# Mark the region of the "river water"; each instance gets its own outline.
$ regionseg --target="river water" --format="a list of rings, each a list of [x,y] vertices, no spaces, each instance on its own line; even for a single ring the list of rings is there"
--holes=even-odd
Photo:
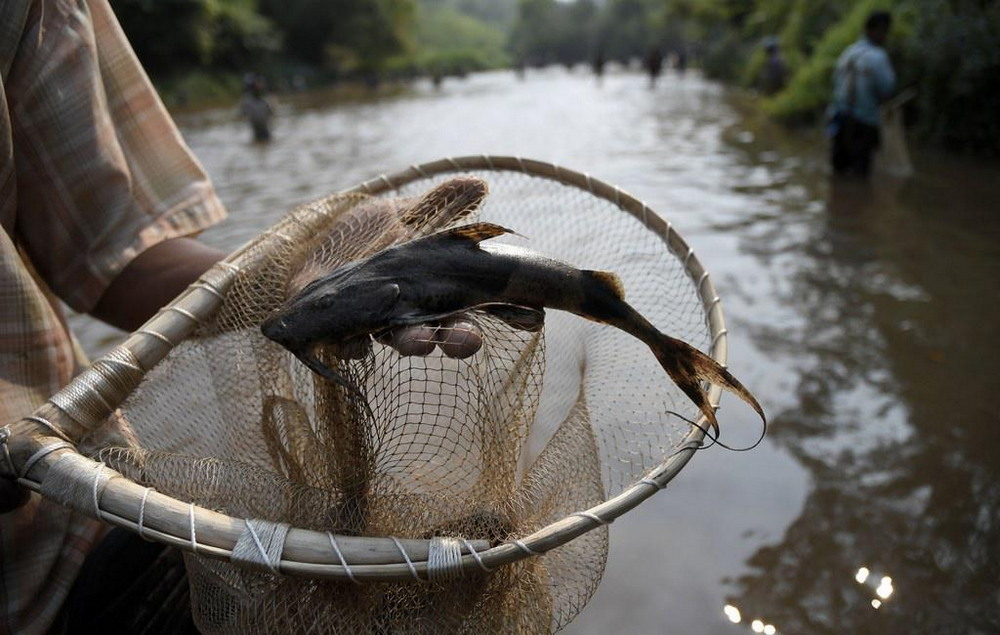
[[[730,367],[758,396],[773,422],[766,439],[755,451],[739,454],[715,448],[698,454],[668,489],[614,524],[608,569],[594,599],[566,631],[572,633],[872,633],[1000,633],[1000,442],[999,375],[993,368],[1000,346],[1000,168],[918,151],[915,176],[905,182],[879,178],[871,186],[830,182],[820,132],[789,132],[762,121],[745,97],[693,74],[663,77],[653,90],[641,74],[611,73],[600,85],[587,72],[551,69],[516,79],[512,73],[493,73],[371,97],[346,100],[319,93],[280,99],[273,144],[255,147],[233,109],[180,115],[182,132],[213,178],[232,217],[204,234],[204,241],[231,250],[275,220],[290,206],[421,161],[468,154],[511,154],[555,162],[619,185],[668,218],[698,253],[721,295],[730,334]],[[721,412],[725,434],[733,444],[752,441],[758,429],[752,413],[727,396]],[[90,350],[105,347],[112,335],[83,325]]]

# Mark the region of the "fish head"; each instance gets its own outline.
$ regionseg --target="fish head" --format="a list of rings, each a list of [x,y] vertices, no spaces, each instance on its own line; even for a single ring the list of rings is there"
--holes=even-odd
[[[306,287],[303,292],[262,324],[261,329],[264,336],[293,351],[302,349],[319,342],[331,343],[345,341],[363,334],[371,333],[385,326],[386,318],[391,314],[399,295],[399,286],[390,283],[377,285],[362,280],[334,282],[326,279],[315,282]]]

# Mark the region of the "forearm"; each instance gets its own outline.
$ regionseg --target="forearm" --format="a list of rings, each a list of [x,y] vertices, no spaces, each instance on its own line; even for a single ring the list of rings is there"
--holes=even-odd
[[[111,283],[92,312],[94,316],[114,326],[130,331],[140,326],[174,298],[205,271],[224,257],[223,253],[192,238],[177,238],[162,242],[146,250],[129,263]]]

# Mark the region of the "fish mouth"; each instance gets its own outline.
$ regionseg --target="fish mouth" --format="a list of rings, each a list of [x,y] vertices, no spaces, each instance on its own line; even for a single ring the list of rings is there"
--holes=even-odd
[[[288,341],[284,336],[287,328],[285,321],[279,316],[275,316],[264,321],[261,325],[260,329],[262,334],[269,339],[283,345]]]

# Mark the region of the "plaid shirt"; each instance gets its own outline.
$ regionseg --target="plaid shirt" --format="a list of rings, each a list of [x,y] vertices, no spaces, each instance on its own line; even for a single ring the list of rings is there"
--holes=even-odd
[[[0,183],[0,334],[0,426],[29,414],[87,364],[72,337],[56,301],[57,296],[81,313],[92,310],[111,281],[139,252],[163,240],[194,233],[223,218],[225,212],[203,170],[186,146],[141,68],[106,0],[0,0]],[[26,507],[0,516],[0,633],[45,633],[52,626],[85,557],[105,531],[100,524],[33,495]]]

